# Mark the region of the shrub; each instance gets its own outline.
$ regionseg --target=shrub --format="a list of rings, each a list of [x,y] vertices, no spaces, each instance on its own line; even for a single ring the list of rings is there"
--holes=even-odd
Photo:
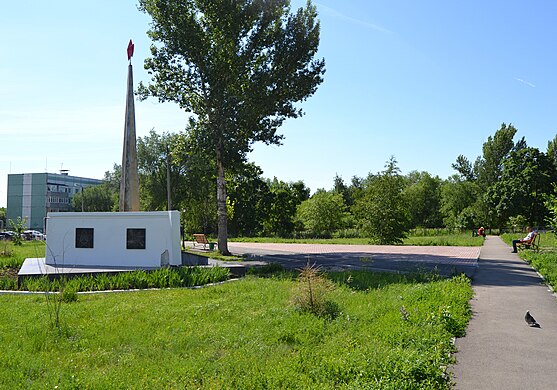
[[[308,312],[320,317],[328,318],[332,319],[336,318],[340,311],[339,305],[327,299],[329,293],[335,289],[335,284],[325,277],[318,267],[309,264],[300,271],[297,283],[294,288],[292,298],[293,305],[299,310],[304,312]]]

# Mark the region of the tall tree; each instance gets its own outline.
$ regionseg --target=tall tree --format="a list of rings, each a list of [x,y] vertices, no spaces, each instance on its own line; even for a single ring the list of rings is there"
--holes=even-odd
[[[139,93],[142,98],[153,96],[162,101],[173,101],[186,111],[192,112],[197,123],[195,137],[204,148],[213,152],[217,175],[218,244],[220,252],[228,254],[225,170],[244,161],[254,142],[260,141],[269,144],[280,144],[282,137],[276,131],[286,119],[299,117],[303,112],[294,105],[310,97],[323,80],[324,60],[315,60],[319,42],[319,24],[315,7],[308,1],[305,7],[290,14],[290,0],[139,0],[139,8],[154,19],[148,34],[155,43],[151,48],[152,57],[145,60],[145,67],[154,78],[149,86],[140,84]]]
[[[497,182],[501,176],[503,169],[503,162],[515,146],[513,139],[517,129],[511,124],[507,125],[503,122],[500,129],[496,131],[495,136],[489,136],[482,149],[483,153],[482,158],[478,159],[475,166],[477,177],[481,185],[486,189]]]
[[[519,150],[512,151],[509,156],[504,160],[501,178],[498,182],[489,188],[485,198],[489,201],[489,209],[493,211],[496,222],[501,228],[508,221],[509,217],[524,216],[530,225],[541,225],[549,214],[545,204],[547,196],[554,192],[551,184],[554,180],[556,171],[552,163],[546,154],[533,147],[527,147]]]
[[[369,175],[369,183],[365,189],[362,197],[357,200],[353,208],[356,217],[363,232],[374,242],[380,244],[395,244],[402,243],[402,239],[405,238],[410,224],[410,217],[405,197],[403,193],[404,187],[404,179],[401,175],[395,158],[393,156],[387,163],[384,171],[375,176]]]

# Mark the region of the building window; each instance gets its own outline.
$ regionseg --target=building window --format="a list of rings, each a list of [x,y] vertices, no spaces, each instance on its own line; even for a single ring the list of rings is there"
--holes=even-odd
[[[127,234],[126,249],[146,249],[146,229],[130,228],[127,230]]]
[[[76,228],[75,243],[75,248],[94,248],[94,228]]]

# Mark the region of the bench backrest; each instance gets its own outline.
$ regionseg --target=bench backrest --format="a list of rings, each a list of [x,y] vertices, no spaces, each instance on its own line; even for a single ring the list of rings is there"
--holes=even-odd
[[[531,242],[533,244],[537,244],[538,246],[541,238],[541,234],[538,232],[537,231],[534,235],[534,236]]]
[[[209,243],[205,234],[193,234],[195,242],[202,244],[207,244]]]

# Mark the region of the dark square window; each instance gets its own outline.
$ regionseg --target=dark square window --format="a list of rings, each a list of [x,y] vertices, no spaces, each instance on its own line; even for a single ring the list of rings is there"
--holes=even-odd
[[[127,230],[127,234],[126,249],[146,249],[146,229],[129,228]]]
[[[76,228],[75,241],[75,248],[94,248],[94,228]]]

